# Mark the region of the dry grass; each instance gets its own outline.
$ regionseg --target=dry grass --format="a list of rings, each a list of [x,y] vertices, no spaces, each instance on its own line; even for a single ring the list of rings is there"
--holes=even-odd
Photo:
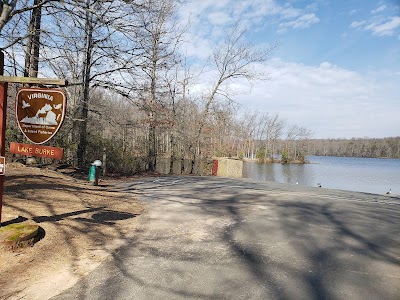
[[[124,244],[127,239],[134,236],[138,221],[138,216],[144,212],[142,206],[129,195],[118,192],[111,192],[107,181],[103,181],[100,186],[94,186],[86,182],[49,170],[26,167],[20,164],[8,164],[6,171],[2,220],[3,224],[22,221],[38,225],[43,229],[44,237],[31,248],[20,249],[14,252],[1,250],[0,269],[0,299],[47,299],[57,294],[64,289],[70,287],[82,276],[87,274],[102,262],[107,259],[114,250]]]

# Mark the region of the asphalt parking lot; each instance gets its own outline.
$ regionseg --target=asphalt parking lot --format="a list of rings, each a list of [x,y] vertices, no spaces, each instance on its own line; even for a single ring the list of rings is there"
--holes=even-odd
[[[143,201],[146,207],[146,213],[139,217],[140,230],[130,237],[124,246],[113,255],[113,259],[103,264],[83,280],[54,299],[364,299],[400,299],[400,199],[395,197],[266,182],[209,177],[171,177],[146,178],[120,184],[115,188],[128,192],[134,197]]]

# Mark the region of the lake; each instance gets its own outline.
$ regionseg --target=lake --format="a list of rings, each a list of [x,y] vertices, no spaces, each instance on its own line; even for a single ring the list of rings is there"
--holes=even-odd
[[[318,182],[324,188],[346,190],[364,192],[378,194],[384,194],[391,189],[393,195],[400,195],[400,159],[359,158],[320,156],[307,156],[309,164],[262,164],[251,162],[244,162],[243,171],[243,178],[250,178],[258,180],[273,181],[284,183],[305,185],[317,187]]]

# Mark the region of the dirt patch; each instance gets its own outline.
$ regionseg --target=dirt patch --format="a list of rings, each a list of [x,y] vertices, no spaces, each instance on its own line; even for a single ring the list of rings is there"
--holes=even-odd
[[[115,191],[110,181],[101,181],[99,186],[95,186],[83,180],[70,177],[51,170],[27,167],[20,164],[8,164],[5,178],[2,220],[3,224],[27,222],[39,225],[43,229],[42,238],[32,247],[10,251],[0,250],[0,299],[48,299],[74,284],[83,276],[87,274],[95,268],[103,261],[108,259],[113,251],[124,244],[128,238],[134,238],[138,225],[139,216],[144,212],[143,207],[132,197],[124,193]]]

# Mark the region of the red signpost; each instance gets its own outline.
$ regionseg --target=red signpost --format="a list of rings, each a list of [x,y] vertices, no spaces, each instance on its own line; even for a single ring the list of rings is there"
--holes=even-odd
[[[25,120],[18,120],[20,128],[22,122],[25,126],[27,131],[36,131],[39,137],[37,143],[42,143],[50,139],[58,130],[64,117],[65,107],[65,97],[62,92],[52,90],[48,93],[42,92],[41,88],[36,95],[29,97],[39,99],[42,95],[51,102],[55,99],[57,100],[51,105],[42,101],[37,104],[37,102],[27,103],[25,99],[21,99],[25,101],[23,108],[35,107],[35,105],[43,104],[43,107],[38,108],[35,116],[30,117],[27,112],[27,116],[22,116]],[[0,157],[5,157],[5,140],[6,122],[7,100],[7,93],[8,83],[20,83],[31,84],[50,85],[67,86],[66,80],[60,79],[33,78],[27,77],[22,77],[4,76],[4,54],[0,49]],[[19,154],[44,157],[49,157],[57,159],[62,159],[63,149],[45,146],[12,143],[10,152]],[[4,175],[0,174],[0,225],[1,227],[2,206],[2,202],[4,187]],[[58,101],[52,93],[61,93],[64,98]],[[33,140],[37,136],[30,136]],[[5,164],[5,160],[3,158],[1,161]]]
[[[0,156],[5,157],[5,138],[6,122],[7,100],[7,90],[8,86],[7,82],[0,82]],[[4,185],[4,175],[0,175],[0,227],[1,225],[2,205]],[[2,51],[0,51],[0,75],[4,75],[4,55]]]

